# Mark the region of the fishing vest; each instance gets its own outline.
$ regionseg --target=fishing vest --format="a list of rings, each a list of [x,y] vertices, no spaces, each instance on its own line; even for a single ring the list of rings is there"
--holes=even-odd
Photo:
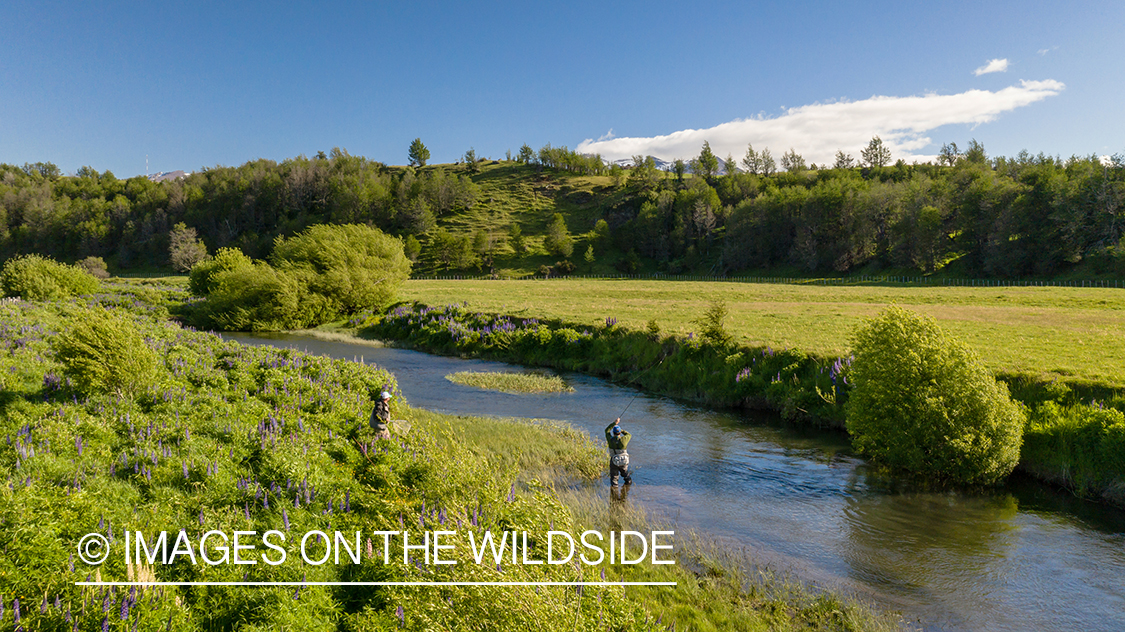
[[[620,468],[626,468],[629,463],[629,456],[626,450],[622,449],[610,449],[611,456],[610,459],[610,463],[614,466]]]

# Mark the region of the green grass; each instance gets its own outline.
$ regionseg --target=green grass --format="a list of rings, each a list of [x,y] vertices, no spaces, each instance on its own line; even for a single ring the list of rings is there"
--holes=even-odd
[[[88,577],[124,581],[132,572],[161,581],[566,581],[597,578],[600,569],[565,565],[385,565],[368,551],[361,564],[312,566],[293,561],[274,567],[178,563],[129,569],[118,554],[96,569],[73,557],[78,540],[89,531],[122,536],[122,530],[186,532],[196,543],[203,532],[284,530],[292,536],[312,530],[410,530],[413,542],[421,530],[526,530],[535,538],[550,529],[572,532],[601,520],[598,513],[565,503],[560,491],[602,475],[605,455],[585,434],[560,424],[447,416],[410,408],[396,396],[391,415],[412,422],[408,435],[372,443],[365,425],[374,392],[395,389],[393,376],[375,367],[265,347],[244,347],[207,334],[182,329],[128,296],[101,298],[132,323],[159,359],[158,374],[137,394],[77,393],[62,379],[50,346],[80,312],[65,305],[0,301],[0,433],[9,439],[0,445],[0,559],[0,595],[9,613],[19,598],[25,629],[71,630],[70,616],[78,629],[262,630],[275,629],[339,631],[414,630],[647,630],[658,616],[680,629],[789,628],[879,629],[865,617],[836,614],[865,611],[835,597],[776,593],[765,599],[740,580],[715,585],[712,566],[661,568],[652,576],[676,578],[684,588],[657,593],[610,587],[492,587],[202,588],[180,587],[107,591],[74,586]],[[643,529],[647,523],[628,515],[616,515],[616,527]],[[607,577],[637,578],[644,570],[607,568]],[[463,537],[448,557],[469,560]]]
[[[503,372],[480,372],[464,371],[447,375],[446,379],[452,382],[473,387],[510,393],[545,393],[574,392],[573,387],[569,386],[560,376]]]
[[[992,371],[1000,373],[1114,388],[1125,388],[1125,291],[1115,289],[1016,287],[985,288],[785,285],[726,282],[561,279],[548,281],[407,281],[400,297],[436,306],[467,302],[470,310],[552,319],[588,325],[604,324],[606,317],[614,317],[622,325],[642,330],[651,319],[668,333],[699,332],[697,321],[712,298],[723,298],[730,312],[726,327],[740,344],[791,348],[828,357],[847,353],[849,335],[860,322],[893,303],[931,317],[978,352]]]

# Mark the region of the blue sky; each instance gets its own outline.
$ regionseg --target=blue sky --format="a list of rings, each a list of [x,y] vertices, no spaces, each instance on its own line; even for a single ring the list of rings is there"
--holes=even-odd
[[[990,155],[1013,155],[1022,149],[1064,156],[1125,153],[1125,82],[1122,68],[1125,3],[975,2],[861,2],[715,3],[697,6],[682,2],[445,3],[15,2],[0,5],[0,163],[52,161],[68,173],[86,164],[125,177],[144,173],[147,153],[151,172],[238,164],[258,158],[278,160],[337,147],[392,164],[405,164],[410,140],[420,136],[436,162],[453,162],[472,146],[479,156],[498,158],[524,144],[591,149],[613,158],[647,152],[667,159],[694,155],[705,138],[722,155],[740,157],[749,142],[778,156],[791,147],[816,163],[840,149],[857,156],[868,138],[880,133],[898,159],[933,156],[944,142],[982,141]],[[990,64],[1001,71],[974,74]]]

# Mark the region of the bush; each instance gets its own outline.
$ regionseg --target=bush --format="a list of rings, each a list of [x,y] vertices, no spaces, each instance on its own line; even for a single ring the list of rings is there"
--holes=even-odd
[[[1021,467],[1031,470],[1038,476],[1073,489],[1079,495],[1105,495],[1121,503],[1125,498],[1125,414],[1116,409],[1084,404],[1065,406],[1048,400],[1035,407],[1029,420],[1021,457]]]
[[[138,332],[136,324],[103,308],[79,309],[72,317],[73,325],[56,339],[52,347],[55,357],[63,366],[63,372],[80,392],[89,394],[97,392],[133,393],[152,381],[157,367],[155,354]]]
[[[91,294],[97,291],[101,287],[99,281],[89,273],[77,267],[66,265],[38,255],[16,256],[8,260],[0,272],[0,286],[6,296],[38,301],[55,300],[74,295]]]
[[[196,263],[191,269],[189,276],[189,291],[196,296],[209,296],[217,284],[217,277],[224,272],[249,269],[253,267],[253,261],[240,250],[236,248],[221,248],[214,257]]]
[[[104,260],[100,257],[90,256],[76,263],[76,267],[86,271],[97,279],[104,279],[109,278],[108,268]]]
[[[303,282],[292,275],[261,262],[221,272],[212,279],[212,287],[207,300],[192,317],[197,326],[222,331],[272,331],[307,327],[326,321],[331,317],[331,310],[322,297],[309,294]]]
[[[399,287],[409,276],[412,264],[404,254],[402,242],[369,226],[352,224],[348,225],[316,225],[291,238],[278,238],[271,259],[274,266],[307,281],[309,291],[320,295],[336,310],[343,314],[353,314],[365,309],[380,309],[392,303]]]
[[[858,329],[853,338],[855,357],[849,374],[855,385],[846,406],[846,424],[857,450],[878,463],[947,481],[970,484],[998,482],[1011,472],[1019,458],[1025,414],[1010,398],[1006,385],[998,383],[968,347],[950,337],[931,320],[893,306]]]

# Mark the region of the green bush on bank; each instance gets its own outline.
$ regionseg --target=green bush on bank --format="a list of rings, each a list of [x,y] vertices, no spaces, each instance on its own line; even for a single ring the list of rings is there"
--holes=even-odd
[[[206,259],[195,264],[190,270],[188,288],[191,294],[202,297],[210,296],[217,287],[222,274],[229,272],[250,269],[253,265],[253,260],[237,248],[220,248],[214,257]]]
[[[941,480],[971,484],[992,484],[1005,478],[1018,463],[1025,417],[1022,409],[1010,399],[1006,385],[997,381],[967,346],[951,338],[931,320],[893,306],[861,327],[854,336],[855,359],[849,372],[855,384],[846,407],[847,426],[857,450],[878,463]]]
[[[98,291],[100,284],[98,280],[86,270],[60,263],[50,258],[33,254],[14,257],[6,261],[0,272],[0,286],[5,296],[37,301],[55,300],[75,295],[90,294]]]
[[[323,297],[336,314],[349,315],[364,309],[383,309],[392,302],[400,286],[409,276],[412,265],[404,253],[402,241],[370,226],[355,224],[340,225],[315,225],[290,238],[278,237],[270,260],[274,267],[306,280],[310,292]]]
[[[189,289],[205,301],[185,308],[187,320],[202,328],[227,331],[268,331],[311,327],[366,309],[382,309],[392,300],[402,283],[409,275],[411,264],[404,254],[402,242],[371,227],[360,225],[316,225],[291,238],[277,238],[270,264],[252,260],[237,249],[221,249],[214,258],[196,264],[189,275]]]

